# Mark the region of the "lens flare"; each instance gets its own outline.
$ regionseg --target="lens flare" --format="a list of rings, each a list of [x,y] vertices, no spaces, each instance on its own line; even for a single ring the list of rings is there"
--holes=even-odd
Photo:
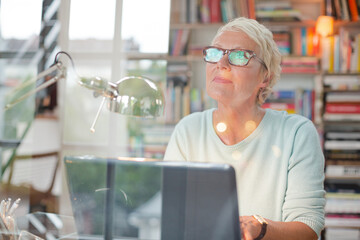
[[[240,151],[236,150],[232,152],[232,158],[235,160],[240,160],[242,155]]]
[[[274,156],[279,157],[281,156],[282,152],[280,148],[278,146],[274,145],[273,144],[272,149]]]
[[[245,128],[247,132],[252,132],[256,129],[256,125],[255,121],[249,120],[251,121],[247,121],[245,124]]]
[[[225,132],[227,128],[227,125],[225,123],[221,122],[217,124],[216,127],[217,131],[220,132]]]

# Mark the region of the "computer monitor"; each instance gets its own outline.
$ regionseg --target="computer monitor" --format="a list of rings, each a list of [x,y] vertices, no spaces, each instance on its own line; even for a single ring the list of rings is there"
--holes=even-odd
[[[65,158],[66,174],[75,221],[80,238],[95,237],[117,239],[134,239],[173,240],[218,239],[237,240],[241,239],[236,185],[234,168],[225,164],[216,164],[188,162],[138,161],[134,159],[106,159],[102,158],[69,156]],[[112,205],[110,214],[108,205]],[[110,203],[108,197],[112,195]],[[107,223],[111,224],[110,229]],[[106,231],[111,231],[110,235]]]

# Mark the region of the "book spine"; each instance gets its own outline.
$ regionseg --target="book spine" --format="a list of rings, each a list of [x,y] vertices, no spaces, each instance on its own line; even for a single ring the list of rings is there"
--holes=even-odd
[[[360,104],[345,104],[327,103],[325,107],[325,112],[330,113],[359,113],[360,115]]]
[[[359,14],[357,5],[356,0],[348,0],[348,5],[350,13],[351,20],[354,21],[358,21],[359,19]]]

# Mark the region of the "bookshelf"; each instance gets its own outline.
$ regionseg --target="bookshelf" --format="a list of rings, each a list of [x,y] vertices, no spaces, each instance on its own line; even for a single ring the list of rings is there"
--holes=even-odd
[[[338,162],[332,165],[329,153],[325,147],[328,143],[329,133],[342,131],[349,132],[360,131],[360,120],[349,119],[335,120],[326,119],[325,111],[327,104],[327,98],[333,94],[338,95],[347,94],[360,96],[360,87],[359,78],[360,66],[357,70],[354,63],[353,69],[341,67],[347,57],[348,62],[355,57],[348,56],[332,53],[332,57],[339,58],[329,61],[339,66],[330,66],[328,57],[323,57],[320,46],[314,45],[316,20],[319,15],[327,14],[335,17],[335,33],[338,37],[337,44],[341,43],[344,39],[348,41],[347,46],[360,45],[358,41],[346,39],[347,35],[354,36],[360,29],[360,22],[337,12],[341,10],[338,5],[342,0],[327,1],[319,0],[292,0],[280,2],[292,8],[294,16],[301,18],[294,21],[286,21],[286,18],[258,19],[272,31],[283,53],[283,72],[279,83],[279,87],[269,99],[266,105],[273,108],[290,112],[302,114],[314,121],[324,145],[324,153],[326,157],[326,184],[327,190],[336,188],[340,191],[346,191],[359,192],[360,177],[360,158],[345,166]],[[209,43],[218,28],[223,23],[213,22],[206,22],[190,20],[186,21],[181,16],[180,8],[173,8],[170,31],[175,32],[182,29],[188,31],[189,35],[186,43],[180,54],[173,56],[170,51],[169,62],[181,62],[188,67],[188,86],[203,88],[205,76],[198,73],[204,72],[204,66],[201,55],[201,48]],[[341,209],[334,212],[327,209],[327,224],[323,239],[337,239],[337,236],[352,236],[360,233],[360,224],[356,218],[346,226],[346,216],[359,217],[360,211],[353,215],[341,214]],[[329,202],[342,203],[342,207],[346,208],[349,201],[359,201],[360,197],[356,193],[348,200],[349,196],[337,195],[332,193],[326,196]],[[348,158],[355,157],[360,151],[356,146],[360,143],[360,138],[355,136],[356,140],[350,144],[354,149],[346,153]],[[259,5],[264,7],[277,5],[280,1],[257,1],[253,9],[256,17]],[[237,9],[236,13],[240,16],[254,16],[249,10]],[[337,9],[331,10],[326,2],[333,2]],[[359,102],[347,107],[348,109],[355,106],[359,107]],[[247,5],[255,2],[255,1],[241,1]],[[175,45],[174,37],[170,45]],[[336,85],[336,89],[331,89],[331,85]],[[273,14],[263,12],[264,16]],[[238,8],[245,6],[238,3]],[[179,1],[173,0],[176,5]],[[344,186],[347,190],[341,190]]]
[[[267,103],[270,107],[304,115],[314,121],[315,125],[318,129],[324,148],[324,154],[326,158],[326,183],[327,190],[335,191],[337,189],[356,192],[360,192],[359,158],[360,150],[355,147],[360,143],[360,138],[355,136],[354,142],[349,144],[354,148],[342,155],[336,150],[327,149],[330,141],[329,136],[334,137],[332,133],[343,133],[360,132],[360,120],[348,119],[335,120],[327,119],[325,110],[328,103],[327,98],[332,95],[351,94],[360,96],[359,70],[341,67],[340,55],[343,59],[346,55],[331,54],[339,60],[333,59],[332,63],[339,63],[339,66],[330,66],[324,58],[320,51],[320,46],[314,45],[314,33],[317,17],[329,11],[326,2],[322,0],[290,0],[285,4],[290,4],[291,9],[300,11],[300,15],[295,11],[294,16],[301,18],[293,21],[286,21],[277,16],[276,19],[265,19],[261,22],[272,31],[283,48],[283,72],[278,87],[274,89],[274,95],[270,97]],[[223,24],[223,20],[212,21],[202,17],[200,13],[196,19],[187,12],[195,6],[194,2],[209,3],[214,0],[190,1],[172,0],[171,15],[169,34],[169,55],[154,56],[167,60],[168,75],[167,80],[167,96],[168,106],[174,115],[169,115],[164,121],[164,133],[171,134],[171,130],[179,119],[194,111],[201,111],[215,105],[209,99],[205,99],[205,64],[202,60],[202,48],[210,43],[218,28]],[[256,17],[257,6],[263,4],[273,6],[283,1],[256,1],[256,6],[254,1],[226,0],[217,2],[232,3],[235,10],[232,14],[239,16]],[[335,223],[344,218],[336,219],[341,212],[331,212],[326,213],[332,223],[326,226],[324,239],[336,239],[337,234],[341,234],[348,229],[352,230],[350,234],[360,234],[360,225],[347,226]],[[338,15],[335,22],[335,34],[339,39],[344,40],[344,36],[354,36],[360,28],[360,21]],[[336,160],[334,156],[353,158],[350,164]],[[334,194],[326,195],[330,201],[341,199],[341,195]],[[348,41],[348,45],[356,45],[357,41]],[[335,0],[332,2],[339,2],[343,0]],[[329,14],[335,15],[335,10]],[[204,6],[197,6],[198,10]],[[163,145],[165,151],[166,140]],[[158,152],[160,159],[162,154]],[[355,107],[360,105],[356,102]],[[360,217],[360,212],[356,215]]]
[[[345,236],[349,239],[356,239],[360,234],[360,209],[351,206],[357,205],[360,206],[360,99],[358,99],[360,95],[360,56],[359,52],[360,42],[360,22],[347,16],[332,14],[336,20],[334,26],[334,34],[327,38],[323,46],[322,67],[320,76],[321,82],[320,86],[321,112],[321,120],[320,124],[323,134],[323,144],[325,159],[325,187],[327,191],[327,199],[325,225],[326,223],[325,236],[325,240],[337,239]]]
[[[322,83],[323,91],[322,122],[324,145],[325,165],[325,174],[326,176],[325,187],[327,191],[326,224],[326,231],[327,239],[333,239],[338,234],[347,234],[347,236],[352,236],[356,234],[360,234],[360,210],[351,206],[356,205],[360,206],[360,99],[356,99],[360,94],[360,77],[359,70],[353,71],[346,70],[345,72],[330,73],[328,72],[322,74]]]

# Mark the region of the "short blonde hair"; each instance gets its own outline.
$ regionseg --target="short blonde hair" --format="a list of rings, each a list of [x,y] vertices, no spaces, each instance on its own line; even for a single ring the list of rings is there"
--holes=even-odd
[[[266,73],[265,78],[268,78],[269,83],[268,86],[260,91],[256,102],[260,105],[263,104],[271,92],[273,87],[280,78],[281,70],[281,54],[279,50],[277,45],[273,39],[273,35],[269,29],[255,20],[243,17],[239,17],[230,21],[219,29],[213,40],[213,41],[221,34],[226,31],[239,32],[241,31],[248,35],[252,40],[256,42],[260,49],[259,50],[260,58],[262,58],[266,65],[268,70]]]

